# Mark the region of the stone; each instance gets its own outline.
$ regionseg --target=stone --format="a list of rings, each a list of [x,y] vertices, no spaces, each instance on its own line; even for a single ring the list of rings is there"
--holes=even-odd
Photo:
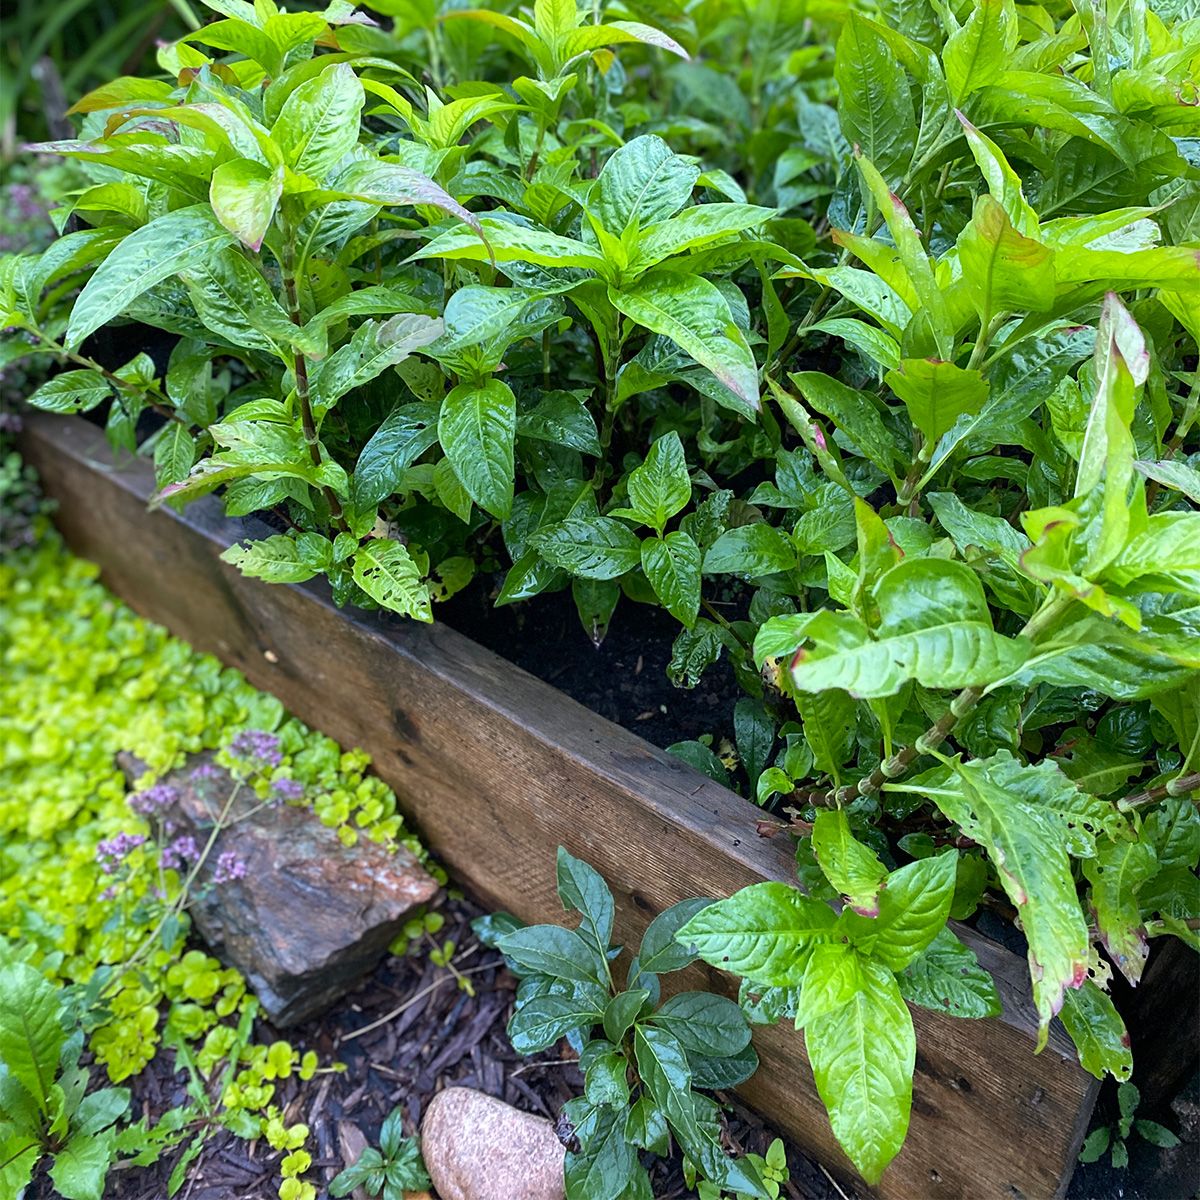
[[[564,1200],[564,1150],[551,1121],[522,1112],[500,1100],[473,1089],[452,1086],[435,1095],[425,1112],[421,1126],[421,1149],[438,1200]]]
[[[249,788],[236,799],[197,879],[190,911],[196,931],[218,958],[243,972],[271,1022],[282,1029],[319,1014],[373,969],[414,908],[435,898],[439,886],[405,847],[389,848],[363,838],[350,848],[306,806],[283,804],[262,806]],[[190,836],[202,848],[236,784],[232,776],[214,763],[212,754],[199,754],[159,781],[172,786],[179,796],[163,814],[174,824],[174,836]],[[145,773],[145,765],[131,755],[120,754],[117,761],[131,783]],[[239,866],[237,878],[217,871],[218,861],[225,855]]]

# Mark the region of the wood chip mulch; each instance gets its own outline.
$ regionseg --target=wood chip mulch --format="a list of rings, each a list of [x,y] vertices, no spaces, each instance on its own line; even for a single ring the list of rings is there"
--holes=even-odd
[[[458,948],[452,962],[474,984],[474,997],[459,989],[448,971],[432,964],[424,953],[402,958],[388,957],[359,988],[319,1019],[282,1032],[260,1024],[257,1041],[284,1038],[300,1051],[316,1050],[322,1064],[345,1063],[345,1072],[323,1072],[305,1083],[296,1076],[276,1082],[275,1100],[288,1122],[309,1125],[313,1167],[306,1177],[325,1200],[328,1181],[368,1143],[374,1144],[382,1120],[397,1104],[404,1108],[406,1132],[416,1132],[426,1104],[436,1092],[449,1085],[472,1086],[526,1111],[554,1119],[563,1103],[582,1092],[582,1079],[573,1061],[552,1051],[527,1060],[514,1053],[504,1030],[511,1014],[516,982],[497,954],[484,948],[471,933],[470,921],[484,910],[467,899],[451,899],[443,910],[447,922],[438,939],[453,938]],[[276,1200],[281,1156],[264,1141],[246,1142],[223,1130],[211,1137],[177,1195],[180,1200]],[[162,1050],[143,1073],[131,1081],[135,1117],[147,1114],[153,1120],[170,1107],[187,1102],[183,1075],[173,1073],[174,1054]],[[173,1151],[155,1166],[111,1171],[105,1200],[167,1200],[167,1182],[180,1150]],[[782,1194],[789,1200],[835,1200],[846,1196],[814,1161],[789,1144],[788,1157],[792,1180]],[[775,1134],[733,1096],[725,1094],[729,1148],[764,1153]],[[679,1160],[655,1163],[652,1175],[655,1198],[666,1200],[688,1197]],[[53,1195],[35,1186],[30,1196]]]

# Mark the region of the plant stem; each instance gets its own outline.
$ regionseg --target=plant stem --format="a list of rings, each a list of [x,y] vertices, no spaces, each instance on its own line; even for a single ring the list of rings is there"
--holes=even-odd
[[[305,440],[313,466],[320,468],[323,462],[320,441],[312,407],[306,357],[302,351],[293,346],[292,353],[297,399]],[[298,293],[295,254],[295,229],[286,222],[283,229],[283,254],[281,268],[288,313],[293,323],[299,328],[303,323]],[[329,485],[322,485],[321,491],[329,508],[331,521],[341,532],[349,530],[338,498]]]
[[[1119,811],[1126,812],[1172,797],[1181,797],[1200,790],[1200,772],[1193,772],[1186,775],[1181,775],[1165,783],[1129,796],[1118,802]]]

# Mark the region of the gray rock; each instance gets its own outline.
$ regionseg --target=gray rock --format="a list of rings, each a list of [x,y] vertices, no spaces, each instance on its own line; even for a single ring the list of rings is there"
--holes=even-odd
[[[353,987],[377,963],[413,908],[434,898],[439,885],[403,846],[394,851],[364,838],[349,848],[305,806],[278,805],[259,808],[251,790],[234,800],[230,818],[238,818],[221,831],[199,875],[191,911],[196,930],[218,958],[237,967],[245,975],[273,1024],[282,1028],[314,1016]],[[179,835],[190,835],[202,847],[233,789],[233,778],[204,753],[164,778],[180,795],[167,812]],[[213,879],[218,858],[227,852],[246,866],[243,876],[218,882]],[[117,762],[132,782],[146,769],[134,756],[121,754]]]
[[[564,1200],[564,1150],[550,1121],[520,1111],[495,1098],[469,1088],[450,1087],[437,1094],[426,1109],[421,1127],[421,1148],[427,1169],[439,1200]]]

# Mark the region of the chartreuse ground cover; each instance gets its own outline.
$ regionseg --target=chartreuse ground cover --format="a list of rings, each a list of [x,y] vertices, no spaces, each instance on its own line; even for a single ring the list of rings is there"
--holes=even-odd
[[[35,407],[102,419],[115,446],[154,459],[161,505],[181,506],[213,492],[230,516],[267,513],[275,531],[228,547],[226,561],[269,583],[328,577],[337,601],[432,621],[438,603],[465,586],[493,587],[497,605],[565,591],[592,638],[651,604],[679,620],[669,674],[687,688],[724,657],[747,693],[725,723],[732,744],[683,743],[677,753],[774,811],[778,836],[795,836],[800,889],[767,883],[691,916],[679,944],[740,975],[751,1020],[797,1020],[837,1135],[863,1176],[876,1181],[904,1140],[912,1102],[912,1002],[979,1019],[995,1012],[993,986],[946,923],[988,907],[1024,936],[1040,1036],[1059,1015],[1091,1072],[1129,1077],[1128,1033],[1105,988],[1112,969],[1137,982],[1154,937],[1197,939],[1200,752],[1200,370],[1200,20],[1176,0],[938,0],[648,0],[374,4],[287,12],[270,0],[211,0],[212,21],[159,49],[156,70],[107,82],[75,104],[80,137],[37,147],[80,164],[91,182],[63,197],[58,241],[0,265],[5,362],[58,371],[29,397]],[[589,1200],[641,1194],[635,1147],[666,1125],[684,1146],[705,1106],[663,1112],[634,1043],[621,1043],[650,1090],[595,1089],[594,1138],[580,1137]],[[576,1025],[585,1032],[599,1002],[592,950],[539,987],[587,1002]],[[176,338],[160,362],[142,349],[146,326]]]
[[[284,1042],[258,1044],[253,1027],[256,1003],[240,974],[187,944],[187,903],[204,849],[164,834],[155,816],[167,796],[154,779],[197,751],[211,750],[266,802],[307,804],[349,842],[361,835],[400,841],[423,858],[421,847],[404,829],[390,791],[366,772],[368,757],[312,732],[242,678],[137,617],[97,584],[95,568],[71,556],[42,529],[38,545],[0,557],[0,1064],[0,1194],[17,1197],[44,1154],[56,1190],[71,1200],[99,1199],[109,1165],[119,1157],[147,1164],[170,1150],[179,1154],[172,1193],[212,1132],[223,1127],[288,1153],[281,1163],[283,1200],[302,1200],[316,1193],[302,1178],[310,1161],[304,1126],[285,1127],[272,1103],[275,1078],[333,1069]],[[178,1070],[188,1072],[190,1101],[168,1112],[154,1128],[128,1122],[129,1090],[119,1086],[88,1090],[89,1074],[78,1062],[86,1044],[100,1075],[116,1086],[140,1072],[157,1053],[173,1053]],[[113,756],[129,750],[148,765],[148,774],[131,795]],[[216,871],[237,875],[239,863],[220,859]]]

